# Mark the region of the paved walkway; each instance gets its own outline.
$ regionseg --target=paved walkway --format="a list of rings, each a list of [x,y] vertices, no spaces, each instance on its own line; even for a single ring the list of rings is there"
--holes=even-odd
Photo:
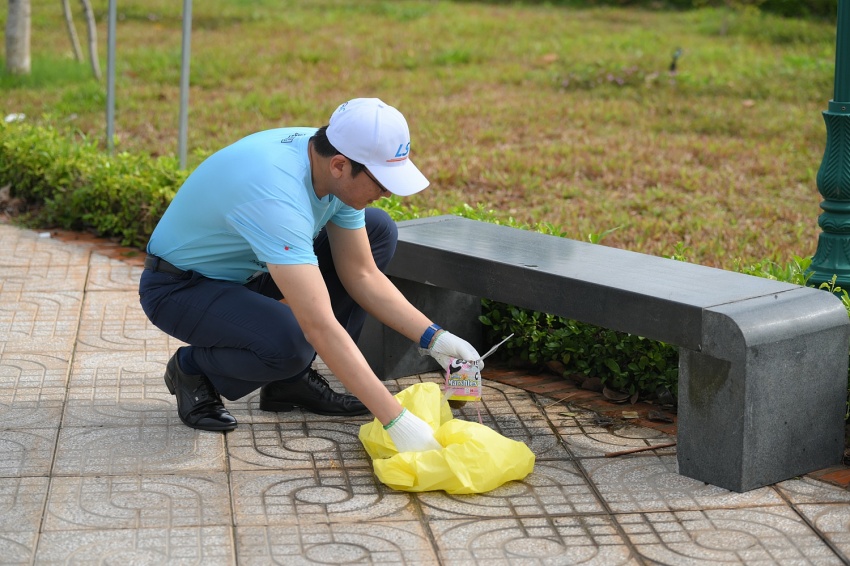
[[[488,380],[483,403],[463,408],[462,417],[481,420],[506,436],[525,442],[538,457],[531,476],[483,495],[412,494],[390,490],[377,481],[356,433],[367,418],[336,419],[295,412],[281,415],[259,411],[257,394],[227,404],[241,425],[228,435],[196,431],[181,425],[162,379],[165,363],[179,343],[150,326],[139,307],[136,290],[140,263],[116,260],[92,244],[63,241],[0,224],[0,564],[360,564],[451,565],[616,564],[846,564],[850,555],[850,490],[807,476],[739,495],[677,475],[672,448],[607,458],[606,452],[672,441],[663,431],[632,424],[608,426],[594,413],[512,385]],[[394,392],[420,380],[438,380],[436,373],[386,383]]]

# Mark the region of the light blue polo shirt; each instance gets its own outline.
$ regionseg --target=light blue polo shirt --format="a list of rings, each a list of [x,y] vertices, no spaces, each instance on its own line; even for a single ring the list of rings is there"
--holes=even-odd
[[[179,190],[156,227],[147,246],[148,253],[158,256],[184,270],[193,270],[211,278],[244,283],[259,271],[267,271],[266,264],[319,264],[313,249],[313,240],[328,221],[348,230],[365,226],[364,212],[348,206],[332,195],[318,199],[313,188],[307,147],[309,138],[316,132],[316,128],[281,128],[252,134],[213,154],[193,171]]]

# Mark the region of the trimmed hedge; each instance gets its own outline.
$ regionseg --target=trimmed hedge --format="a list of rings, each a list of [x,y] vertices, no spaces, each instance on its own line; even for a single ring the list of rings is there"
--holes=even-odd
[[[93,141],[78,133],[67,135],[48,127],[23,122],[15,123],[0,122],[0,187],[9,186],[11,196],[24,200],[31,206],[23,218],[28,224],[94,232],[98,235],[118,239],[122,245],[144,247],[154,227],[188,173],[179,169],[177,160],[169,157],[154,158],[124,152],[108,155]]]

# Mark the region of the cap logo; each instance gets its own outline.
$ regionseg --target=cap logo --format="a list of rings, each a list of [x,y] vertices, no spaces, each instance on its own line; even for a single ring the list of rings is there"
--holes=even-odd
[[[388,159],[387,162],[395,162],[402,161],[406,159],[410,151],[410,141],[406,144],[399,144],[398,148],[394,157],[395,158]]]

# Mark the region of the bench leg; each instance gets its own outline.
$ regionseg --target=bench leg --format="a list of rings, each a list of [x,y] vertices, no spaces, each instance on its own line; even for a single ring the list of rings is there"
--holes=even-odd
[[[704,317],[702,352],[680,350],[678,443],[677,448],[679,471],[683,475],[737,492],[747,491],[841,463],[844,445],[844,417],[847,392],[848,349],[848,316],[843,306],[826,292],[802,293],[793,291],[709,309]]]
[[[481,299],[474,296],[394,277],[389,277],[411,303],[437,324],[468,341],[483,354],[483,327],[479,320],[481,313]],[[369,316],[366,321],[359,340],[358,345],[374,372],[383,380],[392,379],[433,371],[440,371],[439,365],[429,356],[421,356],[418,351],[418,345]]]

